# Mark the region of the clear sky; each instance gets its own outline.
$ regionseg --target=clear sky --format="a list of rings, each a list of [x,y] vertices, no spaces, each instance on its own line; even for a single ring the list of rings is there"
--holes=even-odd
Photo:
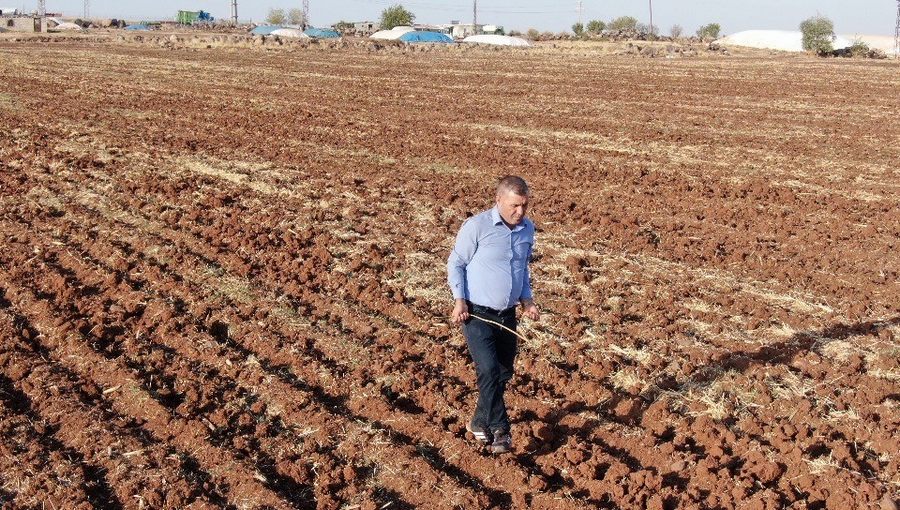
[[[724,34],[753,29],[773,29],[796,30],[801,20],[820,13],[832,19],[837,33],[852,34],[893,35],[897,8],[897,0],[756,0],[734,1],[710,0],[652,0],[654,23],[664,35],[672,25],[679,24],[690,34],[699,26],[711,22],[720,23]],[[350,21],[377,20],[382,9],[394,3],[400,3],[415,14],[417,23],[444,23],[454,20],[472,21],[472,0],[331,0],[310,0],[310,19],[315,26],[325,26],[342,19]],[[553,31],[568,30],[578,19],[577,0],[478,0],[479,22],[502,25],[509,30],[534,28]],[[92,17],[136,19],[172,19],[178,9],[207,11],[217,18],[229,18],[231,0],[90,0],[90,13]],[[582,0],[584,21],[595,19],[605,20],[624,15],[633,16],[648,24],[650,0]],[[238,0],[240,20],[263,20],[270,8],[285,8],[300,7],[302,0]],[[46,0],[47,11],[80,16],[83,12],[83,0]],[[37,0],[0,0],[0,5],[35,10]]]

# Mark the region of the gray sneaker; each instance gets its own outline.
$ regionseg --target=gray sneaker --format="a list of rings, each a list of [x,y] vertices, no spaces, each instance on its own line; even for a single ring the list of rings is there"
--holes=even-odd
[[[506,453],[512,451],[512,445],[511,436],[508,431],[498,430],[493,431],[493,441],[489,447],[492,453],[497,454]]]
[[[474,436],[476,440],[480,442],[485,445],[489,445],[492,444],[493,439],[491,435],[486,428],[475,425],[471,420],[466,426],[466,430]]]

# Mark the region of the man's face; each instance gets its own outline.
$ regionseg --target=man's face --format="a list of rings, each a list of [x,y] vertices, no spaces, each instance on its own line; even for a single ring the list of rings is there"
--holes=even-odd
[[[511,191],[506,191],[497,194],[497,204],[501,217],[507,224],[514,225],[518,225],[525,216],[528,205],[528,197],[519,195]]]

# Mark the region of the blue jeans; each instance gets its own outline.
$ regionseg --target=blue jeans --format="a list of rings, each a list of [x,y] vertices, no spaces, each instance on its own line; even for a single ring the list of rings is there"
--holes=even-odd
[[[479,394],[475,414],[472,421],[474,426],[483,427],[492,432],[499,430],[509,433],[510,425],[504,400],[504,394],[507,383],[512,377],[515,357],[517,349],[517,337],[502,328],[471,317],[463,323],[463,331],[470,353],[475,364]],[[470,313],[498,322],[515,331],[517,323],[514,308],[502,315],[489,312],[477,305],[470,305]]]

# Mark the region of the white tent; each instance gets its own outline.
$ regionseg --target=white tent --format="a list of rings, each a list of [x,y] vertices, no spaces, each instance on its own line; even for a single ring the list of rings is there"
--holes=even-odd
[[[47,21],[48,31],[56,32],[57,31],[73,31],[84,30],[81,26],[75,23],[63,21],[64,20],[54,17],[46,17]]]
[[[716,41],[719,45],[728,46],[737,46],[795,52],[804,52],[802,44],[802,33],[798,31],[760,30],[749,30],[729,35]],[[838,35],[833,42],[833,48],[838,49],[847,48],[853,44],[853,39]]]
[[[373,39],[392,40],[396,40],[400,38],[403,34],[414,31],[416,30],[412,27],[408,26],[398,26],[388,30],[383,30],[376,32],[369,37]]]
[[[495,45],[506,46],[526,47],[533,46],[530,42],[521,38],[501,35],[485,34],[466,37],[462,42],[467,43],[471,43]]]
[[[308,39],[310,37],[304,33],[300,30],[295,28],[281,28],[271,32],[270,35],[288,38]]]
[[[53,27],[48,30],[55,31],[79,31],[84,29],[81,26],[75,23],[69,22],[62,22]]]

